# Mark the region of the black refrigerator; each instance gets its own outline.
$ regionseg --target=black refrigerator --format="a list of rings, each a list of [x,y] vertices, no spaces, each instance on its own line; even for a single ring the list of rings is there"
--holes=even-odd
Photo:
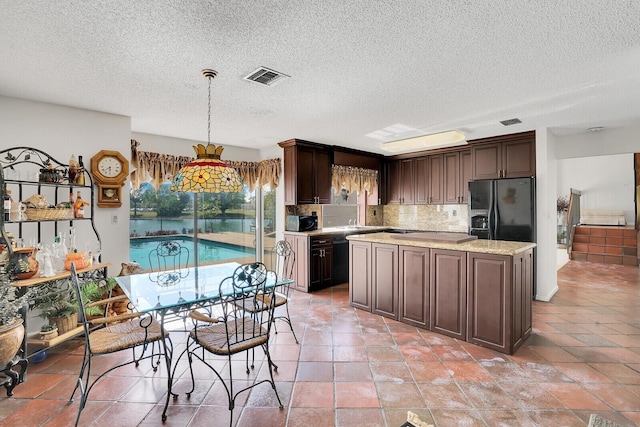
[[[469,226],[469,235],[476,235],[481,239],[528,242],[536,242],[536,221],[535,214],[536,210],[535,201],[536,196],[535,183],[535,178],[514,178],[512,179],[480,180],[470,181],[468,186]]]

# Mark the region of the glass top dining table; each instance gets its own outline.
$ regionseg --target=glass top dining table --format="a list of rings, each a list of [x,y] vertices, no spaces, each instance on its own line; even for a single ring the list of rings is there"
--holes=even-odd
[[[232,276],[234,272],[241,264],[234,262],[225,263],[158,272],[150,272],[126,276],[115,277],[115,279],[138,312],[144,313],[155,311],[161,311],[203,303],[214,302],[222,297],[231,295],[234,291],[231,281],[225,282],[225,286],[221,289],[220,285],[224,278]],[[268,275],[266,287],[281,286],[293,281],[289,279],[276,279],[275,272]]]
[[[141,313],[148,313],[155,312],[159,314],[161,331],[164,337],[165,315],[171,312],[177,313],[195,306],[211,304],[234,293],[233,285],[231,280],[224,281],[225,278],[232,276],[240,264],[236,262],[225,263],[158,272],[149,272],[127,276],[121,276],[114,278],[131,302],[135,310]],[[162,415],[163,422],[167,419],[167,412],[170,395],[177,399],[177,395],[172,390],[175,367],[173,360],[173,346],[170,339],[166,338],[162,341],[164,356],[168,372],[167,379],[168,391]],[[283,278],[278,280],[274,272],[268,272],[265,286],[269,288],[290,283],[294,280]]]

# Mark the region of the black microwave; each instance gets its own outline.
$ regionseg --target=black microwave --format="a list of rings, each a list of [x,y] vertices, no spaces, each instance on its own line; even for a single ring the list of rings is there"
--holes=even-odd
[[[298,215],[288,215],[286,218],[286,231],[296,231],[300,232],[317,230],[318,226],[318,216]]]

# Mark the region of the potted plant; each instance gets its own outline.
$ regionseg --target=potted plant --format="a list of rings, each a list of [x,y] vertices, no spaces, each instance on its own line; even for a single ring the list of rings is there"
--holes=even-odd
[[[61,290],[53,285],[45,285],[39,287],[37,296],[31,309],[39,309],[41,318],[48,319],[50,324],[55,324],[58,329],[58,334],[61,335],[73,329],[77,326],[77,315],[79,307],[75,292],[71,287]],[[105,281],[97,282],[94,281],[81,285],[81,289],[83,301],[86,306],[92,303],[103,299],[116,284],[115,279],[108,277]],[[101,316],[103,308],[99,306],[85,308],[85,313],[88,317],[97,316]]]
[[[39,316],[44,319],[48,319],[49,323],[57,326],[59,336],[73,329],[77,326],[77,318],[78,306],[77,301],[71,288],[60,290],[53,285],[45,285],[39,287],[37,291],[37,295],[34,299],[34,303],[31,308],[40,310]]]
[[[43,340],[49,340],[58,336],[58,329],[56,325],[57,324],[51,324],[47,323],[47,324],[42,325],[40,329],[40,339]]]
[[[82,298],[86,306],[85,312],[88,318],[99,317],[104,316],[104,306],[87,306],[93,303],[99,301],[107,297],[109,293],[118,283],[112,278],[108,278],[104,281],[98,282],[88,282],[81,287]]]
[[[22,315],[22,310],[30,297],[29,291],[19,296],[16,288],[11,286],[9,282],[0,278],[0,367],[6,366],[14,358],[21,346],[24,336],[24,329]]]

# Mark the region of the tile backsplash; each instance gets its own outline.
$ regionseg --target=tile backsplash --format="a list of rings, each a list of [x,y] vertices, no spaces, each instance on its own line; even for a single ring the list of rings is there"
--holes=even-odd
[[[460,205],[388,205],[366,206],[366,226],[383,226],[430,231],[463,232],[468,233],[468,207],[465,203]],[[318,216],[319,227],[325,222],[323,218],[323,210],[332,210],[331,205],[298,205],[296,206],[286,206],[285,214],[300,215],[310,215],[315,211]],[[327,221],[332,222],[340,221],[349,217],[350,213],[345,218],[327,217]],[[340,224],[330,225],[324,224],[324,227],[347,224]],[[340,205],[334,208],[342,208]]]
[[[401,228],[434,231],[461,232],[467,233],[468,229],[468,208],[466,204],[460,205],[395,205],[373,206],[367,207],[367,225],[381,225]],[[372,215],[375,210],[377,215]]]

